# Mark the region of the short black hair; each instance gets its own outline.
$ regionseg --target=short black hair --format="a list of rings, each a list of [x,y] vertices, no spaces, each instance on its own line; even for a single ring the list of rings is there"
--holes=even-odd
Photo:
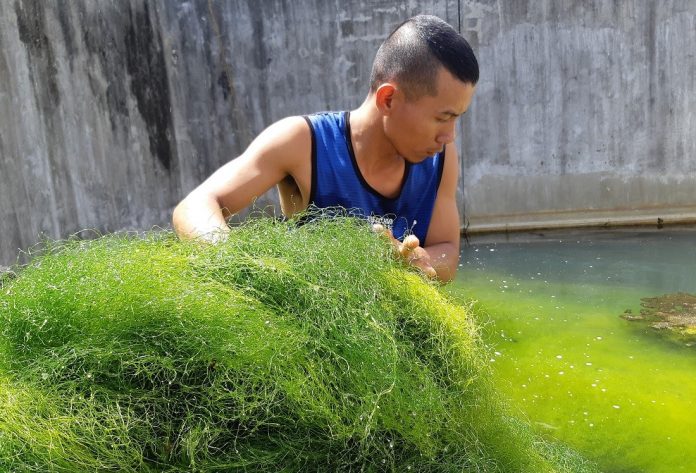
[[[416,99],[424,95],[437,95],[436,84],[438,70],[441,65],[462,82],[476,84],[479,77],[478,62],[470,45],[457,31],[444,21],[437,17],[429,15],[418,15],[407,20],[398,26],[381,45],[374,60],[370,80],[370,90],[373,94],[382,83],[393,80],[403,88],[408,99]]]

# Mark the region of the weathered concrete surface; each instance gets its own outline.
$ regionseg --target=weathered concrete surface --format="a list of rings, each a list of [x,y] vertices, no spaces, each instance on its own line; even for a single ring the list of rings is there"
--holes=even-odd
[[[239,154],[266,124],[288,115],[355,107],[364,99],[371,61],[379,43],[397,23],[418,12],[434,13],[459,28],[474,46],[481,64],[481,81],[470,111],[462,121],[459,148],[462,159],[461,209],[472,226],[499,225],[515,219],[533,221],[540,216],[566,221],[588,212],[657,212],[661,209],[693,209],[696,204],[696,24],[696,1],[622,2],[557,0],[503,1],[428,0],[399,2],[356,0],[231,0],[227,1],[105,0],[12,0],[0,3],[0,265],[14,262],[18,248],[29,248],[41,234],[61,238],[86,227],[107,231],[167,225],[174,204],[220,165]],[[260,207],[276,200],[274,191],[258,201]]]
[[[696,1],[639,2],[525,0],[512,2],[462,2],[462,34],[471,38],[482,64],[482,78],[474,105],[463,123],[462,162],[464,201],[472,229],[486,225],[501,226],[511,219],[535,222],[571,219],[575,213],[606,212],[628,215],[637,209],[656,217],[674,207],[687,208],[686,213],[696,214]]]
[[[216,168],[239,154],[267,124],[288,115],[353,107],[364,97],[371,59],[380,41],[402,20],[424,9],[456,23],[459,17],[457,1],[383,2],[307,0],[301,1],[168,1],[14,0],[0,3],[0,265],[14,262],[19,248],[32,246],[41,234],[61,238],[85,228],[109,231],[168,225],[173,206]],[[259,208],[276,201],[274,190],[257,202]]]

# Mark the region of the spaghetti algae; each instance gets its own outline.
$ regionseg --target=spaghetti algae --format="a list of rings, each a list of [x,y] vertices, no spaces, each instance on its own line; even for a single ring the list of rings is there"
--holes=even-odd
[[[47,244],[44,253],[0,282],[0,467],[1,471],[250,472],[374,471],[413,472],[505,472],[596,471],[573,451],[534,436],[525,424],[508,415],[491,384],[486,353],[468,309],[453,303],[435,286],[391,259],[389,243],[374,235],[365,224],[349,218],[336,218],[302,225],[257,218],[234,228],[227,241],[215,245],[179,241],[169,231],[138,235],[111,235],[92,240],[72,240]]]

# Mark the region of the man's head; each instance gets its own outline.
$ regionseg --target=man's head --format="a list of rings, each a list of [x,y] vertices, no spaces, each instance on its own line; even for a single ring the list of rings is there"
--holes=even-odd
[[[420,162],[441,150],[455,139],[458,118],[466,112],[470,105],[478,78],[478,64],[469,44],[450,26],[438,18],[431,16],[417,16],[400,25],[385,41],[378,51],[373,67],[370,100],[381,116],[380,121],[383,133],[398,155],[410,162]]]
[[[442,66],[461,82],[475,85],[479,77],[479,72],[477,60],[468,42],[446,22],[434,16],[418,15],[404,22],[393,31],[380,47],[373,63],[370,84],[370,93],[375,93],[382,83],[391,82],[397,83],[409,100],[414,100],[426,95],[436,95],[438,72]]]

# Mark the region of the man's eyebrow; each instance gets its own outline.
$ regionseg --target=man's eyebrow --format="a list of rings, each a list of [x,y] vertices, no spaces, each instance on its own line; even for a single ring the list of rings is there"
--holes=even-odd
[[[464,113],[457,113],[454,111],[450,110],[446,110],[441,112],[440,113],[444,115],[448,115],[455,118],[458,117]]]

